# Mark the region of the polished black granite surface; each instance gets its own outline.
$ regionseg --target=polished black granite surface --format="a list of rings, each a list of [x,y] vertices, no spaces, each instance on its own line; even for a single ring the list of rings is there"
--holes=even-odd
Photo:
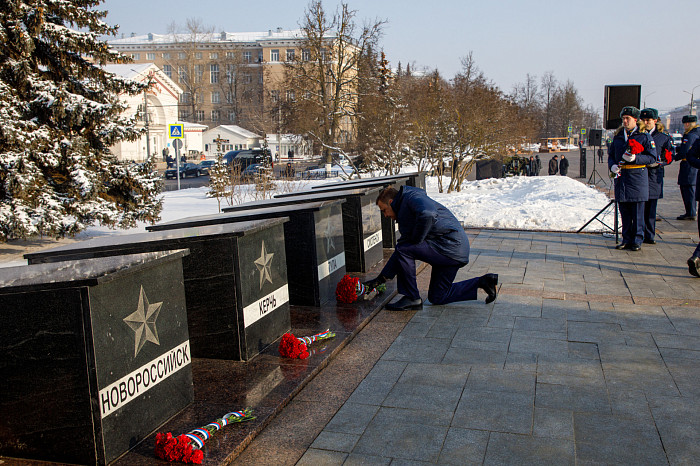
[[[365,272],[380,260],[382,256],[382,241],[381,218],[380,212],[374,204],[375,199],[381,188],[377,186],[320,193],[305,191],[292,196],[275,198],[261,201],[257,201],[224,208],[223,212],[229,212],[307,203],[340,199],[346,200],[342,206],[343,229],[346,266],[348,272]]]
[[[0,269],[0,349],[3,355],[0,374],[0,454],[28,458],[86,464],[105,464],[120,456],[193,401],[192,371],[181,261],[188,251],[160,252]]]
[[[343,236],[342,211],[341,206],[345,199],[334,199],[325,201],[267,207],[185,218],[146,227],[150,231],[158,231],[282,217],[288,217],[289,221],[284,224],[284,238],[287,262],[287,274],[289,282],[289,295],[291,304],[317,306],[335,298],[335,286],[346,272]]]
[[[410,173],[406,173],[376,177],[356,179],[329,183],[313,186],[312,189],[321,189],[328,186],[345,186],[346,188],[350,188],[363,185],[369,182],[378,182],[386,186],[393,184],[394,181],[402,179],[406,181],[406,185],[423,189],[425,189],[425,172],[414,172]]]
[[[184,281],[192,355],[202,357],[245,360],[254,356],[289,329],[289,295],[283,225],[287,217],[271,219],[241,222],[99,238],[25,255],[31,264],[36,263],[112,256],[125,254],[187,248],[191,253],[183,259]]]
[[[207,424],[224,413],[249,407],[253,408],[257,419],[244,423],[229,425],[210,439],[204,446],[204,464],[218,465],[229,464],[271,420],[347,343],[395,294],[395,281],[390,281],[386,292],[369,301],[358,301],[352,304],[329,303],[322,307],[291,306],[291,332],[296,336],[308,336],[330,329],[337,334],[335,338],[311,345],[311,356],[305,360],[281,358],[278,353],[278,341],[253,359],[245,362],[195,358],[192,363],[195,402],[160,428],[158,432],[171,432],[176,435]],[[115,462],[120,465],[148,465],[156,463],[153,453],[155,432],[144,442]],[[378,274],[384,264],[383,260],[366,274],[353,274],[364,281]],[[392,252],[386,250],[385,259]]]

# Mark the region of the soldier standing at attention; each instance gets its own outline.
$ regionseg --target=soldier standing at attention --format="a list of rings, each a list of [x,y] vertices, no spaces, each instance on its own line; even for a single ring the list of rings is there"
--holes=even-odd
[[[696,215],[696,207],[695,203],[696,193],[696,186],[698,169],[689,164],[686,159],[686,151],[693,145],[700,135],[698,130],[697,115],[687,115],[682,117],[682,122],[684,125],[684,133],[682,142],[678,149],[675,159],[680,161],[678,181],[685,208],[685,213],[677,217],[678,220],[694,220]]]
[[[641,132],[637,125],[637,121],[640,116],[640,109],[629,105],[621,110],[622,126],[616,132],[610,145],[608,155],[608,167],[614,177],[615,198],[619,205],[622,223],[622,241],[615,249],[628,249],[634,251],[639,251],[644,237],[644,206],[649,197],[649,181],[646,165],[656,163],[656,151],[653,140],[646,132]]]
[[[684,139],[681,147],[683,150],[683,157],[689,165],[697,170],[700,169],[700,132],[696,120],[691,119],[687,116],[683,118],[685,129]],[[700,244],[699,242],[693,254],[687,261],[690,273],[696,277],[700,277]],[[700,172],[696,180],[695,199],[692,201],[700,200]],[[698,231],[700,234],[700,217],[698,217]],[[697,117],[690,115],[694,118]]]
[[[649,188],[649,198],[645,205],[644,215],[645,219],[644,224],[644,238],[643,242],[649,244],[655,244],[655,233],[656,215],[658,199],[663,198],[663,188],[664,166],[672,162],[675,149],[672,143],[672,138],[665,130],[664,126],[660,123],[657,109],[653,108],[644,108],[640,114],[640,118],[643,122],[647,132],[651,135],[656,147],[657,155],[657,163],[648,166]]]

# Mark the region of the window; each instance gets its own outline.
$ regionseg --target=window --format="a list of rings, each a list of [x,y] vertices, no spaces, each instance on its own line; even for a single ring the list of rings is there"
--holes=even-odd
[[[262,63],[264,61],[263,57],[263,53],[264,52],[260,51],[258,53],[258,60],[257,58],[258,63]]]
[[[169,60],[170,58],[170,53],[169,53],[165,52],[167,53],[162,53],[162,58],[165,60]]]
[[[279,49],[272,49],[270,53],[270,61],[275,62],[279,61]]]
[[[226,52],[226,59],[232,60],[235,59],[235,53],[233,52]]]
[[[178,82],[181,83],[187,83],[187,70],[186,66],[182,65],[178,65]]]
[[[218,91],[213,91],[211,94],[211,103],[218,104],[220,103],[220,92]]]
[[[178,55],[178,59],[183,60],[185,60],[187,57],[185,52],[179,52]]]
[[[219,65],[217,64],[210,64],[210,83],[215,84],[219,82]]]
[[[245,84],[249,84],[252,83],[252,77],[250,73],[245,73],[243,76],[244,79],[243,80]]]
[[[305,61],[309,61],[310,59],[310,50],[308,49],[302,49],[302,60]]]
[[[286,100],[289,102],[294,102],[295,100],[295,93],[293,90],[290,90],[286,91]]]
[[[171,65],[163,65],[163,67],[162,69],[165,75],[172,79],[172,69]]]
[[[232,123],[234,123],[236,120],[236,115],[234,111],[229,111],[228,114],[228,120]]]
[[[147,53],[147,60],[152,61],[156,60],[155,59],[155,53]]]
[[[277,90],[271,90],[270,93],[271,100],[273,103],[277,103],[279,100],[279,91]]]
[[[191,95],[189,92],[183,92],[179,97],[179,102],[185,104],[186,104],[190,103]]]
[[[212,110],[211,113],[211,120],[214,121],[218,121],[219,119],[219,110]]]
[[[202,52],[195,52],[195,59],[200,60],[201,60],[203,56]]]
[[[232,104],[233,102],[233,94],[231,91],[227,91],[225,94],[225,99],[227,104]]]
[[[198,92],[200,93],[196,93],[196,102],[199,104],[203,104],[204,102],[203,96],[203,92]]]
[[[132,58],[135,60],[140,60],[140,54],[138,53],[134,53],[133,55],[132,53]]]
[[[195,83],[199,83],[202,82],[203,77],[204,67],[203,65],[196,65],[194,66],[194,70],[195,80],[194,78]]]
[[[195,113],[195,117],[196,121],[203,121],[204,119],[204,111],[202,110],[197,110]]]
[[[181,109],[180,111],[179,109],[179,119],[184,121],[188,119],[189,117],[189,112],[186,110]]]
[[[295,58],[295,50],[293,49],[287,49],[286,52],[286,60],[289,61],[293,61]]]
[[[320,50],[320,54],[321,60],[325,62],[326,60],[326,50],[327,49],[323,48]]]
[[[251,61],[251,52],[249,51],[244,51],[243,54],[243,62],[248,63],[252,62]]]
[[[228,84],[232,84],[234,82],[235,74],[235,65],[231,64],[227,64],[226,69],[226,79]]]
[[[216,52],[212,52],[209,54],[209,58],[212,59],[218,59],[218,53]]]

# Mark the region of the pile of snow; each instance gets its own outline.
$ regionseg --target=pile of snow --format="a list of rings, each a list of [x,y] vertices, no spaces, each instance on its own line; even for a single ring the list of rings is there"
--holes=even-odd
[[[489,179],[463,183],[460,193],[438,193],[437,179],[433,177],[426,178],[427,192],[431,197],[447,207],[466,227],[575,232],[609,203],[609,199],[605,194],[569,177],[559,176],[527,177],[516,176],[502,179]],[[600,222],[592,222],[584,231],[590,232],[606,230]],[[613,219],[612,208],[611,212],[601,220],[612,226]]]

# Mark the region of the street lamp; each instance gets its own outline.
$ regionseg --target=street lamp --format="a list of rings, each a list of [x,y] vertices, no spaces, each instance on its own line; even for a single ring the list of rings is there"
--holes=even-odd
[[[658,91],[653,91],[655,92],[652,92],[646,95],[643,100],[643,108],[646,108],[646,97],[648,97],[656,93]]]
[[[693,106],[694,100],[693,95],[694,97],[694,90],[698,87],[700,87],[700,85],[696,85],[698,86],[693,87],[691,91],[691,92],[686,91],[684,90],[685,93],[690,94],[691,98],[690,100],[689,113],[690,114],[692,115],[693,111]]]

